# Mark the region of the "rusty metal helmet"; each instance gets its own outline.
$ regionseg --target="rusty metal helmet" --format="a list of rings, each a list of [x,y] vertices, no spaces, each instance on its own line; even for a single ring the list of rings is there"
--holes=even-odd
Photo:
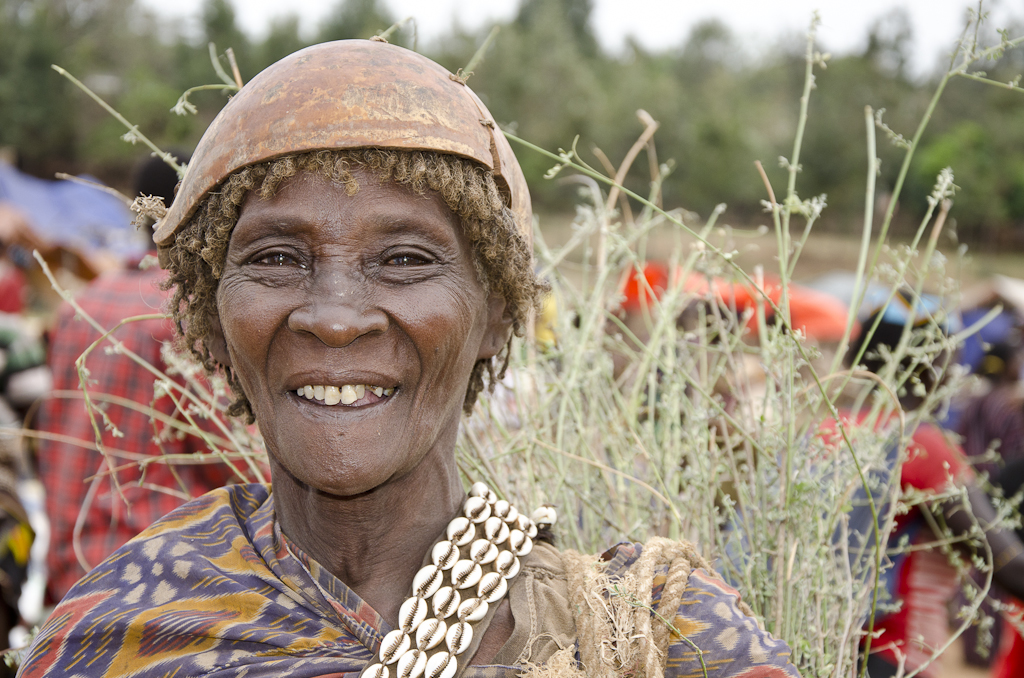
[[[440,152],[468,158],[490,169],[523,237],[531,241],[531,203],[524,176],[512,150],[483,103],[457,76],[420,54],[384,42],[369,40],[344,40],[315,45],[292,54],[262,71],[232,98],[213,121],[198,144],[173,203],[155,231],[154,240],[161,249],[171,245],[177,232],[187,223],[208,193],[238,169],[291,154],[320,150],[353,149],[372,147]]]

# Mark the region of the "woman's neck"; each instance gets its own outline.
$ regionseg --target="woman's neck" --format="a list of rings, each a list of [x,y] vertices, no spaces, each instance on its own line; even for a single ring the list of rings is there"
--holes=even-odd
[[[464,493],[454,462],[436,464],[422,463],[411,473],[367,493],[352,497],[340,497],[326,494],[301,483],[271,458],[275,507],[282,530],[299,548],[342,581],[392,625],[396,624],[399,606],[409,594],[413,576],[421,566],[425,554],[460,508]]]

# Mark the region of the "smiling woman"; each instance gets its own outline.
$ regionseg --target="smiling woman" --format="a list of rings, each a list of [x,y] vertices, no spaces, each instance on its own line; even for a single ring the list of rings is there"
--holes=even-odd
[[[554,509],[522,513],[478,482],[465,491],[453,453],[461,416],[505,368],[511,336],[521,334],[542,289],[531,268],[529,196],[515,157],[489,113],[463,81],[419,55],[376,41],[343,41],[304,49],[263,72],[230,101],[199,144],[174,203],[155,234],[175,292],[171,308],[183,342],[209,370],[226,373],[236,398],[232,411],[258,423],[271,461],[272,483],[219,489],[172,512],[79,581],[40,631],[21,676],[233,676],[512,677],[531,670],[539,675],[796,676],[787,647],[760,629],[732,591],[688,545],[656,540],[648,545],[622,544],[600,557],[559,552],[548,542]]]
[[[414,478],[428,456],[440,464],[454,446],[467,383],[478,361],[489,361],[506,342],[510,331],[501,296],[488,297],[475,272],[473,252],[455,216],[438,195],[418,195],[406,187],[382,182],[358,169],[350,181],[361,185],[354,195],[318,175],[303,173],[285,181],[271,199],[249,194],[231,238],[217,296],[217,313],[228,353],[220,362],[231,366],[273,453],[270,461],[303,484],[333,495],[352,496],[373,490],[398,477]]]

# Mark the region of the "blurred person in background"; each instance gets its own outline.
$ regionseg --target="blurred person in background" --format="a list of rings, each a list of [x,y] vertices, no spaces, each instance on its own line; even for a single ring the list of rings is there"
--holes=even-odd
[[[37,452],[39,475],[46,491],[46,509],[51,525],[51,539],[47,559],[48,573],[47,598],[56,603],[89,569],[162,516],[190,499],[227,483],[232,478],[229,469],[221,463],[178,465],[154,463],[144,467],[118,455],[108,461],[95,447],[96,432],[80,392],[80,376],[75,360],[101,336],[66,303],[61,306],[52,334],[49,362],[53,372],[54,394],[42,403],[36,428],[62,438],[41,440]],[[162,289],[167,274],[156,266],[141,269],[136,261],[125,270],[99,276],[76,298],[82,309],[108,331],[127,317],[162,313],[170,294]],[[151,414],[114,402],[102,404],[108,424],[96,416],[105,448],[130,451],[140,458],[167,455],[185,455],[206,451],[204,443],[193,435],[157,441],[157,431]],[[155,396],[153,374],[123,355],[106,351],[102,345],[86,361],[90,394],[119,397],[124,403],[139,403],[171,418],[176,417],[175,405],[167,395]],[[173,339],[172,321],[160,318],[127,323],[112,335],[126,347],[166,374],[167,367],[161,355],[163,344]],[[170,203],[178,180],[176,172],[159,158],[150,158],[138,169],[134,195],[155,195]]]
[[[1024,348],[1020,329],[1015,327],[1003,341],[990,345],[977,371],[987,382],[988,392],[974,398],[965,406],[957,426],[957,432],[962,438],[963,452],[971,457],[976,471],[987,473],[990,479],[994,479],[1005,464],[1024,457],[1024,396],[1020,388],[1021,372],[1024,367]],[[996,451],[998,459],[983,461],[979,459],[998,441]]]
[[[42,340],[19,315],[0,312],[0,649],[8,647],[9,631],[19,623],[19,602],[28,571],[29,552],[35,537],[19,492],[19,483],[28,473],[21,427],[32,404],[46,393],[50,386],[49,371],[45,364],[45,349]],[[13,675],[13,671],[0,663],[0,676]]]
[[[928,664],[933,652],[949,639],[947,607],[958,591],[958,574],[944,551],[928,545],[947,537],[934,531],[938,525],[945,525],[954,537],[961,538],[974,532],[976,524],[981,524],[993,558],[993,580],[1018,597],[1024,596],[1024,545],[1013,531],[995,525],[995,511],[961,449],[950,440],[950,434],[931,422],[923,422],[915,428],[899,476],[903,492],[942,493],[954,487],[964,487],[969,501],[969,512],[958,496],[937,504],[921,503],[898,515],[888,541],[892,566],[883,577],[890,603],[899,603],[898,608],[879,612],[874,619],[875,638],[866,664],[870,678],[885,678],[898,675],[901,663],[906,672],[917,670],[926,678],[942,676],[941,658]],[[864,352],[859,364],[872,373],[882,373],[904,332],[904,319],[888,317],[884,308],[864,321],[861,332],[849,348],[848,360]],[[951,356],[944,350],[914,363],[909,356],[903,359],[896,373],[912,370],[899,394],[900,407],[908,413],[924,407],[928,395],[941,385]],[[823,436],[830,444],[841,445],[833,421],[823,425]],[[875,332],[869,333],[880,313],[883,317]],[[848,426],[860,420],[852,415],[846,417]],[[851,525],[860,522],[851,515]]]
[[[9,255],[8,247],[0,238],[0,312],[12,314],[20,313],[24,307],[28,281],[23,271],[15,263]]]
[[[1020,388],[1021,371],[1024,366],[1024,357],[1020,327],[1010,330],[1002,340],[989,346],[976,372],[985,379],[988,391],[969,400],[959,416],[956,431],[961,436],[963,450],[979,474],[985,474],[993,484],[998,484],[997,478],[1005,465],[1024,458],[1024,396]],[[993,655],[978,650],[978,627],[972,626],[964,634],[965,661],[972,665],[986,667],[991,666]],[[1001,618],[987,600],[980,610],[994,620],[991,630],[993,648],[999,647],[1002,630]],[[996,459],[981,460],[990,449],[994,448]],[[1001,598],[1002,590],[997,587],[990,595]],[[980,584],[982,574],[975,574],[975,581]],[[961,604],[967,600],[961,595]]]
[[[1024,674],[1024,600],[1018,597],[1007,596],[1008,609],[1004,610],[1005,621],[1000,643],[995,644],[992,678],[1018,678]],[[1019,500],[1021,492],[1024,487],[1024,457],[1008,462],[993,481],[1001,488],[1005,496]],[[1018,537],[1024,542],[1024,527],[1018,526],[1016,530]]]

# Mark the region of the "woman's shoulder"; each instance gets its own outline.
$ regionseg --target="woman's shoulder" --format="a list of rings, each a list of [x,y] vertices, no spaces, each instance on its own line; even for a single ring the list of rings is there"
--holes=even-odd
[[[194,567],[201,563],[205,571],[238,556],[244,545],[253,545],[260,535],[272,533],[274,519],[270,488],[260,484],[239,484],[215,489],[176,508],[129,541],[81,579],[67,596],[90,594],[98,588],[109,591],[127,587],[133,590],[141,579],[165,580],[165,570],[195,573]]]
[[[305,599],[275,573],[273,505],[269,488],[261,485],[236,485],[214,490],[174,510],[114,553],[74,585],[44,624],[33,644],[20,676],[166,675],[166,662],[188,664],[191,672],[182,669],[182,675],[206,674],[202,667],[230,665],[234,651],[247,643],[277,647],[311,642],[297,634],[282,634],[279,621],[292,615],[299,630],[316,615],[303,609]],[[81,655],[90,657],[89,668],[73,668]],[[124,667],[123,674],[110,667]]]

